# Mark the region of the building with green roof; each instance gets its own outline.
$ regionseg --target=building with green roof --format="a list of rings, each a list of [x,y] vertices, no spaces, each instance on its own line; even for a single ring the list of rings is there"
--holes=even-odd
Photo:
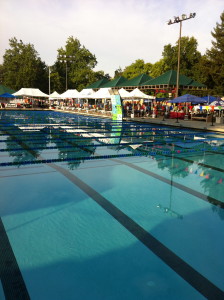
[[[122,84],[123,85],[121,86],[127,90],[132,90],[137,87],[141,86],[143,83],[152,79],[152,77],[151,77],[146,74],[141,74],[133,78],[128,80]]]
[[[153,79],[147,81],[142,84],[141,83],[141,88],[144,89],[161,89],[172,90],[176,88],[177,75],[177,71],[171,70]],[[205,90],[208,88],[203,84],[199,83],[188,77],[184,75],[179,74],[179,88],[181,89],[194,90]]]
[[[88,89],[97,89],[101,88],[104,84],[108,83],[110,81],[106,78],[103,78],[93,83],[86,87]]]
[[[3,85],[0,85],[0,95],[6,93],[8,93],[12,94],[16,92],[16,91]]]
[[[118,77],[110,81],[109,81],[105,84],[100,87],[102,88],[113,88],[120,87],[124,86],[124,85],[127,80],[127,79],[122,76]]]

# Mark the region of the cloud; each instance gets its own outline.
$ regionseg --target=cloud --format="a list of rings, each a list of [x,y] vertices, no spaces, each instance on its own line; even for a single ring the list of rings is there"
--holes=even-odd
[[[0,34],[1,49],[0,59],[9,45],[8,40],[13,37],[20,39],[25,43],[32,43],[42,59],[50,65],[55,62],[58,48],[64,47],[68,36],[75,36],[81,43],[95,55],[98,61],[97,70],[101,69],[113,76],[114,71],[120,66],[123,68],[140,58],[152,63],[158,61],[162,56],[163,46],[169,43],[175,44],[178,38],[179,32],[178,24],[167,26],[166,21],[176,15],[184,13],[196,12],[196,18],[183,23],[183,36],[194,36],[198,41],[198,48],[203,54],[211,45],[211,32],[216,25],[216,22],[220,22],[220,16],[223,10],[223,0],[188,0],[184,1],[166,0],[113,0],[109,1],[97,0],[67,0],[63,1],[43,0],[3,0],[2,11],[0,22],[0,27],[5,29]]]

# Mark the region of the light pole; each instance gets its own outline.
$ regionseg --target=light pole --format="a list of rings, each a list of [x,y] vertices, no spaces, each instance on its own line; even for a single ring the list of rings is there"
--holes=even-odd
[[[50,78],[51,70],[49,65],[49,97],[51,93],[51,85]]]
[[[180,54],[181,40],[182,22],[183,21],[188,20],[195,17],[196,15],[196,13],[190,13],[190,14],[188,17],[186,14],[182,14],[182,16],[180,17],[174,17],[174,18],[172,21],[171,19],[166,23],[169,25],[177,23],[180,23],[179,37],[178,46],[178,59],[177,74],[176,89],[176,93],[175,97],[178,97],[179,85],[179,80],[180,62]]]
[[[59,55],[59,61],[61,62],[65,62],[66,66],[66,92],[68,88],[68,78],[67,71],[68,73],[67,63],[71,61],[74,61],[75,56],[69,56],[63,55]]]

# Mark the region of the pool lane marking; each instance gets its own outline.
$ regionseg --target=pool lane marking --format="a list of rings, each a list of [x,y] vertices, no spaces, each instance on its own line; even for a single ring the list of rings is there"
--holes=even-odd
[[[69,171],[60,166],[52,163],[48,163],[47,165],[56,170],[67,178],[71,182],[77,186],[97,203],[107,212],[113,217],[124,227],[142,243],[166,264],[200,293],[209,299],[224,300],[224,292],[215,285],[192,267],[173,252],[153,236],[137,223],[95,190],[80,179]]]
[[[206,167],[206,168],[214,170],[219,172],[224,173],[224,169],[219,168],[217,167],[202,163],[197,162],[193,160],[188,159],[183,157],[179,157],[175,155],[171,156],[173,155],[163,154],[163,156],[171,158],[173,158],[184,161],[191,163],[193,163],[199,166]],[[211,152],[210,155],[213,154],[214,154],[214,152]],[[216,155],[218,153],[216,152],[215,152]],[[207,153],[206,155],[208,155]]]
[[[66,142],[71,145],[81,149],[84,151],[89,152],[89,149],[85,147],[89,145],[79,145],[69,140],[71,139],[64,138],[59,135],[58,134],[58,139]],[[197,165],[198,165],[212,169],[213,169],[220,172],[224,172],[224,170],[216,167],[210,166],[206,164],[201,163],[197,163]],[[152,144],[149,142],[144,142],[143,145],[152,146],[152,148],[155,144],[154,143]],[[122,143],[118,145],[126,145],[128,146],[130,144],[138,144],[138,142],[133,142],[135,143]],[[179,158],[177,157],[179,159],[188,162],[193,162],[195,161],[184,159],[186,158]],[[92,145],[89,147],[101,146],[103,145]],[[164,154],[164,156],[171,157],[173,156]],[[107,144],[106,144],[102,146],[112,146]],[[171,143],[165,143],[168,145]],[[117,146],[116,144],[115,146]],[[174,157],[176,158],[176,156]]]
[[[172,185],[182,190],[199,198],[214,205],[219,206],[224,209],[224,203],[212,197],[208,196],[205,195],[199,192],[193,190],[182,185],[178,183],[173,182]],[[161,176],[149,171],[142,168],[134,165],[130,163],[116,159],[111,157],[112,158],[107,158],[113,160],[116,162],[120,163],[122,162],[128,166],[153,177],[169,184],[171,184],[171,181]],[[42,160],[43,163],[48,161],[44,161],[43,158],[34,151],[31,149],[29,147],[26,143],[22,142],[18,144],[22,145],[21,146],[38,160]],[[82,148],[85,152],[89,152],[90,150],[86,148]],[[211,169],[216,168],[211,166],[210,166]],[[78,144],[75,146],[79,148]],[[83,158],[84,157],[80,158],[83,159]]]
[[[0,219],[0,276],[6,300],[30,300],[30,299],[25,283],[14,254],[1,218]]]
[[[138,166],[135,165],[126,161],[121,160],[114,158],[110,158],[110,160],[111,160],[118,163],[122,163],[122,164],[127,166],[140,172],[150,176],[163,182],[173,186],[183,191],[196,197],[214,205],[224,208],[224,202],[218,200],[210,196],[208,196],[192,189],[181,184],[166,178],[155,173]]]

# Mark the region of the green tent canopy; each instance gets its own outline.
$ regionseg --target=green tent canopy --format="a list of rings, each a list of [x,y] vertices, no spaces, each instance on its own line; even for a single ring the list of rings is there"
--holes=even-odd
[[[122,86],[129,87],[137,87],[143,84],[143,83],[152,79],[152,77],[151,77],[146,74],[141,74],[129,80],[126,81],[128,82],[123,83]]]
[[[125,82],[127,82],[127,79],[122,76],[118,77],[108,82],[102,86],[100,87],[104,88],[115,87],[125,86]]]
[[[0,85],[0,95],[6,93],[12,94],[15,93],[15,90],[14,90],[3,85]]]
[[[108,83],[110,81],[106,78],[103,78],[93,83],[86,87],[88,89],[97,89],[101,88],[104,84]]]
[[[146,88],[161,88],[172,87],[172,88],[176,86],[177,76],[177,72],[173,70],[171,70],[153,79],[147,81],[140,85],[143,86]],[[179,75],[179,86],[185,88],[194,88],[204,89],[207,87],[203,84],[199,83],[188,77],[184,75],[180,74]]]

